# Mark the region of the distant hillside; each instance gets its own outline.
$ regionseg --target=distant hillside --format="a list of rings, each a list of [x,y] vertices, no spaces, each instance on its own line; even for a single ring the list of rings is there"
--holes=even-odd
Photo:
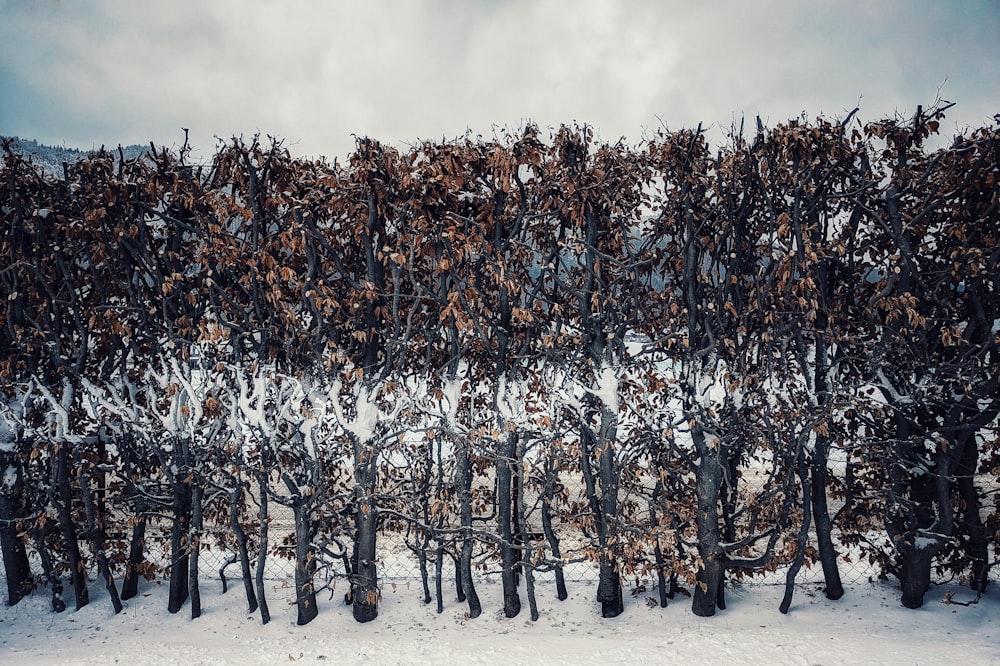
[[[46,172],[54,174],[62,174],[63,162],[74,162],[85,157],[91,152],[74,148],[44,145],[30,139],[22,139],[18,137],[11,137],[15,152],[30,157],[33,163],[42,167]],[[150,147],[137,144],[122,147],[126,160],[143,155]],[[117,156],[117,146],[110,151]],[[1,140],[8,137],[0,137]]]

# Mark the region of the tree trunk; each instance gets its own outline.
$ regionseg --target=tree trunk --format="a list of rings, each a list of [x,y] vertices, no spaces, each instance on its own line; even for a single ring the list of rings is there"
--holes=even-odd
[[[525,538],[521,556],[528,600],[530,617],[532,621],[537,621],[539,617],[535,592],[534,575],[534,565],[531,545]],[[522,491],[517,493],[516,511],[519,524],[523,526],[527,524],[527,513],[523,490],[525,483],[525,470],[523,464],[517,464],[517,487]],[[515,445],[516,461],[524,460],[523,444]]]
[[[545,465],[545,471],[544,500],[541,506],[541,517],[543,530],[552,553],[553,559],[557,561],[555,569],[555,579],[558,599],[562,601],[568,598],[568,593],[566,587],[564,573],[562,569],[560,543],[554,531],[552,522],[553,514],[553,506],[555,494],[555,485],[557,481],[557,474],[551,456],[546,456]]]
[[[311,500],[307,498],[298,498],[292,506],[295,526],[296,543],[295,548],[296,557],[295,574],[297,617],[297,624],[301,626],[307,624],[317,617],[318,613],[314,584],[314,576],[316,565],[312,543],[314,531],[311,518]]]
[[[188,597],[189,591],[189,570],[188,543],[191,515],[191,507],[192,501],[190,484],[176,479],[172,485],[172,504],[173,522],[171,530],[171,560],[168,601],[168,612],[172,614],[179,611]]]
[[[970,562],[970,587],[978,593],[985,592],[989,579],[989,540],[980,513],[980,498],[973,479],[978,465],[979,450],[973,433],[966,442],[956,472],[956,484],[960,501],[964,550]]]
[[[269,608],[266,599],[264,580],[268,547],[268,531],[270,518],[269,514],[267,474],[261,470],[255,473],[258,482],[259,528],[257,556],[255,579],[257,598],[261,615],[262,624],[266,625],[270,620]]]
[[[87,585],[86,566],[80,552],[77,534],[72,515],[73,496],[69,476],[69,467],[68,444],[62,443],[58,447],[55,457],[55,487],[58,499],[52,502],[56,508],[59,526],[70,572],[77,610],[81,609],[89,603],[89,593]]]
[[[443,559],[445,555],[444,549],[439,545],[436,550],[435,567],[435,597],[437,605],[436,610],[438,614],[443,613],[444,608],[443,603]]]
[[[824,576],[826,597],[831,600],[840,599],[845,592],[840,575],[836,552],[832,538],[832,521],[829,513],[826,489],[828,474],[829,437],[817,435],[814,457],[812,462],[811,497],[811,508],[816,530],[818,550]]]
[[[191,527],[188,539],[189,549],[188,581],[191,604],[191,618],[195,619],[201,616],[201,607],[199,577],[199,563],[201,546],[200,541],[203,531],[203,490],[199,481],[195,478],[191,485],[191,506],[192,510]]]
[[[832,521],[830,517],[827,500],[827,488],[830,439],[828,435],[816,434],[815,446],[811,467],[811,508],[817,539],[817,545],[825,582],[825,594],[829,600],[837,600],[843,596],[844,591],[837,562],[837,557],[832,538]],[[828,359],[825,339],[819,334],[816,341],[815,388],[820,405],[827,405],[829,390],[827,379]]]
[[[926,529],[935,523],[933,509],[935,484],[924,477],[919,477],[910,482],[912,499],[914,503],[917,520],[916,524],[908,524],[907,533],[897,541],[897,552],[900,562],[900,586],[902,593],[901,603],[906,607],[913,609],[920,608],[923,604],[924,597],[930,586],[932,562],[942,543],[936,539],[931,540],[920,536],[920,529]],[[947,484],[947,478],[942,478],[942,483]],[[939,470],[939,473],[947,474],[947,471]]]
[[[511,432],[506,435],[500,455],[497,460],[497,515],[500,540],[501,570],[505,616],[509,618],[515,617],[521,611],[521,603],[518,591],[518,583],[515,569],[516,563],[520,558],[512,546],[512,468],[514,464],[517,439],[516,433]]]
[[[601,484],[601,521],[604,526],[604,537],[601,551],[598,596],[602,606],[602,617],[608,618],[615,617],[624,612],[623,592],[615,554],[618,549],[618,486],[619,482],[615,448],[615,441],[617,434],[617,415],[602,404],[600,434],[598,441],[600,449],[597,453],[599,457],[599,472]]]
[[[230,493],[230,523],[237,545],[237,553],[240,564],[244,587],[248,603],[248,614],[257,611],[258,604],[253,585],[253,573],[251,569],[248,548],[248,536],[240,521],[240,503],[243,495],[244,485],[239,479],[234,479],[234,486]]]
[[[904,607],[912,609],[920,608],[923,604],[924,597],[930,585],[931,566],[935,549],[914,544],[900,549],[901,561],[901,602]]]
[[[471,486],[472,480],[472,472],[469,458],[468,443],[463,440],[456,442],[455,448],[456,457],[455,478],[455,484],[460,506],[461,541],[460,572],[463,592],[469,605],[469,618],[476,618],[481,614],[482,610],[479,598],[475,588],[472,576],[472,558],[474,543],[472,532]]]
[[[802,503],[803,515],[802,525],[797,536],[795,557],[786,575],[785,593],[778,608],[783,615],[788,613],[793,596],[796,577],[804,562],[805,552],[807,546],[810,527],[810,513],[809,508],[811,501],[812,486],[808,474],[803,452],[800,450],[797,461],[797,473],[799,477],[803,495]]]
[[[36,527],[33,531],[35,547],[39,557],[45,579],[49,584],[52,590],[51,607],[54,612],[61,613],[67,608],[63,595],[64,591],[62,581],[54,568],[50,554],[45,527]]]
[[[96,562],[99,577],[103,580],[114,610],[117,615],[123,608],[116,584],[104,548],[104,530],[103,517],[99,515],[91,485],[91,477],[87,465],[83,460],[81,451],[78,446],[74,451],[74,459],[79,472],[78,476],[82,501],[87,521],[88,531],[88,539]]]
[[[377,530],[378,519],[374,496],[377,477],[374,441],[356,442],[355,460],[356,470],[356,484],[354,490],[356,535],[353,568],[354,579],[352,586],[353,615],[356,621],[362,623],[374,620],[378,615],[379,594],[376,558]]]
[[[719,461],[719,445],[713,449],[709,447],[704,431],[696,424],[691,433],[699,458],[696,474],[696,490],[698,505],[696,517],[698,551],[702,562],[697,572],[697,582],[693,596],[692,610],[695,615],[706,617],[714,615],[718,606],[724,573],[724,564],[720,541],[719,514],[718,506],[722,481],[722,471]]]
[[[595,454],[595,439],[593,431],[587,423],[581,423],[580,438],[582,446],[581,455],[581,467],[584,479],[585,491],[593,516],[598,539],[599,557],[599,577],[597,595],[597,601],[602,603],[602,617],[613,617],[621,613],[615,611],[617,606],[623,604],[619,578],[609,552],[607,526],[604,514],[604,505],[601,500],[592,466],[592,459]]]
[[[136,500],[135,505],[136,514],[134,521],[130,543],[129,553],[122,585],[121,599],[128,600],[138,595],[139,566],[144,562],[144,542],[147,520],[145,513],[147,508],[144,500]]]
[[[24,518],[24,485],[20,467],[16,464],[15,454],[0,448],[0,542],[8,592],[8,606],[16,605],[24,595],[31,583],[31,571],[26,549],[23,541],[19,534],[21,522]]]

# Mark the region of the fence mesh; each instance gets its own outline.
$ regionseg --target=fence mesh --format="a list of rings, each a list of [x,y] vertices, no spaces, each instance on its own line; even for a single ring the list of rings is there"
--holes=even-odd
[[[279,588],[290,586],[295,574],[295,530],[293,511],[285,506],[272,503],[270,508],[269,545],[264,576]],[[399,581],[411,587],[422,579],[418,553],[402,531],[382,530],[378,536],[376,553],[380,580],[387,585]],[[209,525],[201,539],[200,574],[206,577],[217,577],[223,570],[230,583],[241,576],[230,529],[222,525]],[[599,567],[583,555],[590,540],[572,522],[564,521],[554,526],[566,561],[562,567],[564,578],[570,582],[591,583],[598,581]],[[875,581],[884,575],[880,567],[858,548],[841,544],[836,529],[833,535],[837,550],[840,576],[845,585],[856,585]],[[146,557],[158,566],[162,576],[169,570],[171,525],[167,518],[149,523],[145,537]],[[500,562],[494,549],[481,542],[476,550],[474,574],[484,579],[500,579]],[[341,563],[321,557],[318,582],[334,589],[339,585],[346,589],[347,572]],[[795,580],[802,585],[823,583],[823,572],[818,563],[811,563],[808,558]],[[789,567],[785,564],[772,571],[754,573],[752,581],[758,584],[783,584]],[[623,583],[630,586],[651,588],[656,575],[648,573],[637,575],[631,573]],[[999,493],[1000,487],[992,477],[984,476],[976,480],[985,495]],[[446,553],[443,564],[443,580],[455,580],[456,562]],[[957,574],[934,570],[935,583],[963,582]],[[435,568],[434,549],[426,552],[425,566],[432,580]],[[540,583],[553,580],[553,570],[538,570],[535,575]],[[874,541],[880,540],[887,552],[891,547],[885,535],[873,532],[869,537]],[[991,579],[1000,574],[1000,562],[993,561],[990,571]],[[831,514],[836,513],[843,502],[830,498]],[[86,542],[80,542],[88,561],[93,561]],[[110,535],[124,543],[127,534]],[[529,525],[536,535],[541,531],[537,525]],[[815,544],[815,532],[810,535],[810,543]],[[753,476],[748,474],[747,480],[752,486]],[[0,580],[5,574],[0,566]]]

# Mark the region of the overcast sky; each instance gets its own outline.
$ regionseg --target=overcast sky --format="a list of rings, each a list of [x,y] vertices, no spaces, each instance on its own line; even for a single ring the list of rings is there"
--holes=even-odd
[[[544,128],[575,121],[592,124],[604,139],[640,140],[644,132],[665,124],[673,130],[703,122],[718,127],[760,114],[770,126],[799,114],[842,116],[858,105],[865,120],[911,111],[939,95],[957,103],[943,127],[950,136],[960,127],[987,125],[1000,109],[1000,0],[551,0],[0,0],[0,133],[81,148],[153,141],[178,146],[187,127],[194,145],[211,153],[218,138],[262,132],[283,138],[295,155],[345,156],[354,145],[353,133],[400,144],[420,139],[455,138],[468,130],[491,137],[495,127],[519,127],[530,119]]]

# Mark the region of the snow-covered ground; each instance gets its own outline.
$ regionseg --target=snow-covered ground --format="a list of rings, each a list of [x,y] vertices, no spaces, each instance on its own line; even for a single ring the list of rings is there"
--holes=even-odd
[[[0,608],[0,664],[241,664],[316,663],[341,664],[631,664],[661,663],[784,664],[1000,664],[1000,594],[994,589],[975,606],[944,605],[945,592],[950,589],[960,601],[972,596],[958,586],[933,587],[922,610],[912,611],[900,607],[897,590],[891,585],[856,585],[839,602],[829,602],[811,585],[800,587],[789,615],[776,611],[783,589],[776,585],[752,585],[729,592],[729,608],[711,619],[691,615],[688,598],[680,597],[665,609],[647,606],[647,593],[628,599],[626,614],[612,620],[601,619],[592,584],[573,584],[568,601],[557,602],[553,585],[541,582],[538,591],[541,619],[531,623],[526,609],[514,620],[502,617],[499,583],[484,583],[479,587],[485,613],[477,620],[467,620],[463,605],[452,599],[441,615],[421,603],[415,582],[386,585],[380,618],[364,626],[354,622],[340,595],[322,604],[320,616],[306,627],[295,626],[295,610],[289,603],[291,590],[276,582],[271,599],[272,623],[262,626],[257,615],[246,614],[237,588],[222,597],[221,586],[205,581],[203,593],[204,616],[192,622],[186,606],[179,615],[167,615],[165,586],[150,585],[116,617],[100,587],[92,587],[92,604],[78,612],[49,613],[46,594],[38,594],[11,608]]]

